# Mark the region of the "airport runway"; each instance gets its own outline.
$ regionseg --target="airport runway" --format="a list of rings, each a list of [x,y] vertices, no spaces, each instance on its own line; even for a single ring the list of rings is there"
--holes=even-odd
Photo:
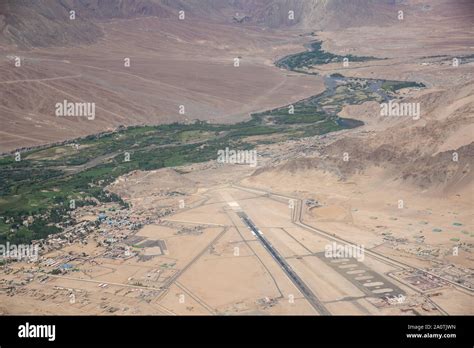
[[[250,219],[244,212],[236,212],[239,216],[252,231],[259,240],[270,253],[289,277],[295,285],[316,311],[322,315],[331,315],[331,314],[310,289],[296,273],[279,253],[264,236]]]

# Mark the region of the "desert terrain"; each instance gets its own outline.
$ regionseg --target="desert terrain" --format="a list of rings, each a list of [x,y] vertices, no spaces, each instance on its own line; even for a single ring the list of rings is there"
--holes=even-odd
[[[113,130],[119,126],[188,122],[198,119],[216,123],[236,122],[248,119],[250,113],[274,108],[286,103],[291,103],[322,92],[324,88],[323,80],[279,70],[273,63],[276,58],[300,50],[304,40],[299,36],[303,31],[292,32],[251,27],[241,27],[235,24],[228,25],[193,19],[185,20],[147,17],[100,22],[104,35],[98,42],[85,47],[37,48],[20,52],[8,46],[0,48],[0,83],[2,136],[0,143],[0,153],[8,152],[17,148],[48,144],[100,132]],[[80,118],[59,118],[55,116],[55,104],[59,101],[96,102],[96,115],[93,121]],[[21,68],[15,68],[14,57],[21,58]],[[235,58],[240,59],[238,68],[233,66]],[[124,66],[128,57],[131,66]]]
[[[180,5],[156,7],[160,1],[129,2],[119,14],[96,11],[74,25],[94,25],[82,35],[69,25],[58,45],[29,34],[16,38],[15,26],[5,29],[0,44],[0,94],[2,187],[0,236],[4,242],[27,242],[40,247],[38,260],[4,261],[0,267],[0,310],[1,314],[189,315],[474,315],[474,126],[474,71],[473,8],[468,1],[440,1],[435,4],[414,0],[397,5],[387,1],[363,2],[369,10],[364,12],[344,1],[278,1],[236,1],[233,6],[215,5],[208,14],[192,1],[187,2],[187,20],[178,20]],[[97,103],[96,119],[55,117],[54,104],[63,99]],[[389,101],[419,105],[420,115],[382,116],[380,106]],[[230,149],[256,152],[256,162],[240,163],[219,160],[219,152]],[[333,246],[362,252],[340,257],[327,256]],[[289,8],[298,14],[294,23],[286,18]],[[21,57],[21,67],[14,67],[14,57]]]

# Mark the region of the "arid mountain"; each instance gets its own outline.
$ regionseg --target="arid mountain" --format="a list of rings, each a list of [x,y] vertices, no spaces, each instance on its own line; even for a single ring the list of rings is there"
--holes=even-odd
[[[390,174],[390,180],[405,180],[421,187],[436,186],[457,187],[454,183],[464,181],[472,164],[472,132],[473,99],[472,83],[461,82],[463,78],[433,67],[428,75],[417,71],[420,64],[415,60],[430,55],[449,54],[451,50],[465,54],[473,45],[457,33],[465,33],[474,18],[474,3],[469,0],[441,0],[431,3],[419,0],[400,1],[386,0],[64,0],[13,1],[8,0],[0,3],[0,45],[15,44],[20,50],[56,46],[54,51],[35,51],[34,55],[25,57],[25,69],[13,70],[6,63],[2,71],[5,88],[1,89],[3,116],[6,131],[2,148],[10,150],[25,142],[25,147],[111,129],[122,124],[151,124],[176,121],[177,105],[186,104],[189,119],[240,120],[250,112],[276,106],[318,93],[321,87],[319,78],[299,76],[289,79],[272,65],[275,57],[302,49],[297,43],[286,40],[288,35],[323,30],[320,36],[329,50],[347,48],[362,55],[414,57],[413,66],[403,68],[407,71],[398,76],[399,70],[384,69],[380,78],[429,80],[429,89],[415,100],[421,104],[426,115],[418,122],[397,122],[385,126],[372,137],[344,137],[325,148],[325,169],[332,168],[346,178],[371,166],[385,168]],[[95,123],[53,118],[53,104],[65,98],[76,100],[96,100],[100,108]],[[278,169],[294,171],[300,168],[319,168],[319,161],[306,158],[292,161]],[[116,61],[128,56],[132,51],[140,63],[124,71]],[[237,72],[229,67],[234,56],[244,56],[244,69]],[[340,155],[348,149],[358,149],[347,164],[340,165]],[[352,70],[354,74],[368,78],[372,72],[369,68]],[[176,20],[179,10],[184,10],[188,20],[183,23]],[[406,23],[400,24],[397,18],[398,10],[404,11]],[[460,162],[452,162],[452,151],[459,151]],[[445,88],[442,83],[448,78],[459,79]],[[76,20],[69,20],[69,12],[72,8],[76,14]],[[294,19],[289,19],[287,11],[294,11]],[[398,40],[394,32],[408,39]],[[200,54],[205,47],[207,55]],[[387,120],[379,119],[383,126]]]
[[[131,18],[137,16],[165,16],[170,14],[166,7],[160,6],[148,0],[113,1],[90,1],[76,0],[54,1],[43,0],[35,1],[23,1],[9,0],[0,5],[0,16],[3,20],[2,34],[9,41],[23,48],[53,46],[73,46],[95,42],[104,35],[100,27],[96,24],[96,20],[102,20],[118,18]],[[69,17],[72,10],[76,12],[74,20]]]
[[[276,28],[285,27],[295,27],[316,30],[328,30],[364,26],[382,26],[391,25],[397,21],[398,10],[407,10],[411,16],[428,11],[434,11],[442,15],[447,13],[461,15],[473,10],[473,3],[468,0],[457,1],[456,6],[451,6],[450,1],[440,0],[433,4],[415,0],[405,1],[383,0],[191,0],[66,0],[58,1],[40,0],[36,1],[26,0],[5,0],[0,5],[0,31],[4,41],[16,44],[22,48],[56,46],[71,46],[95,42],[105,34],[97,22],[102,21],[150,16],[165,18],[177,17],[180,10],[184,10],[188,18],[225,23],[237,22],[246,25],[259,25]],[[71,9],[77,14],[75,20],[69,19]],[[289,11],[293,11],[294,17],[289,17]]]
[[[264,169],[255,173],[256,177],[267,172],[298,176],[311,171],[326,173],[342,180],[352,180],[355,176],[362,175],[370,168],[378,168],[382,175],[372,178],[374,182],[407,185],[440,194],[450,195],[468,191],[467,195],[472,195],[474,176],[474,87],[471,83],[445,90],[427,91],[411,101],[420,103],[423,113],[421,119],[416,121],[409,118],[397,120],[380,131],[376,132],[348,134],[341,135],[337,140],[322,148],[321,155],[317,157],[303,157],[294,159],[271,169]],[[375,115],[376,107],[367,109],[368,115]],[[380,117],[377,123],[382,124],[387,121]],[[342,160],[345,152],[348,156],[348,161]]]
[[[264,1],[252,0],[242,1],[242,6],[249,14],[255,23],[271,27],[294,26],[302,28],[322,30],[356,26],[371,25],[381,25],[396,21],[395,11],[398,7],[390,0],[360,0],[356,1],[340,0],[284,0],[274,1],[266,0]],[[289,19],[289,11],[294,11],[294,19]]]

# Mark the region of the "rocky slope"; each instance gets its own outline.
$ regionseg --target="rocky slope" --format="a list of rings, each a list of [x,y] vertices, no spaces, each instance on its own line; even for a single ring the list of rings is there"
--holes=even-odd
[[[398,9],[408,7],[392,0],[359,0],[355,1],[343,0],[35,0],[4,0],[0,5],[0,37],[23,48],[55,46],[71,46],[90,43],[99,39],[103,33],[96,21],[145,16],[153,16],[169,18],[177,15],[179,10],[185,10],[188,18],[234,23],[237,17],[239,24],[250,25],[262,25],[268,27],[278,27],[295,26],[315,30],[377,25],[386,25],[395,22]],[[72,10],[76,10],[76,20],[70,20],[68,13]],[[419,11],[423,8],[414,0],[413,10]],[[289,19],[288,12],[294,10],[294,19]]]
[[[420,102],[422,113],[420,120],[414,121],[410,118],[401,119],[380,132],[361,133],[357,129],[354,134],[334,135],[337,140],[322,148],[320,156],[296,158],[276,167],[257,171],[254,175],[256,176],[270,172],[282,174],[287,173],[292,176],[313,171],[325,173],[343,180],[351,180],[358,175],[364,174],[371,168],[378,168],[383,175],[373,181],[390,183],[396,185],[410,186],[443,194],[456,194],[461,192],[473,195],[474,169],[474,86],[471,83],[448,89],[429,90],[410,101]],[[349,160],[343,161],[344,152],[348,154]]]

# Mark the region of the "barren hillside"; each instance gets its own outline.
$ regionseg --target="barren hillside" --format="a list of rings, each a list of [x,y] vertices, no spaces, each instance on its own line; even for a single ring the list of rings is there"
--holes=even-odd
[[[345,133],[335,137],[335,141],[322,148],[319,156],[296,158],[273,168],[263,169],[255,173],[256,180],[267,172],[292,176],[305,175],[312,171],[326,174],[349,182],[359,175],[363,175],[375,168],[379,169],[377,177],[373,177],[369,182],[404,187],[412,187],[423,190],[428,190],[432,193],[450,196],[461,193],[467,199],[473,195],[474,163],[474,86],[469,83],[449,89],[438,89],[421,93],[418,97],[410,99],[411,102],[419,102],[423,111],[422,117],[416,121],[409,118],[387,120],[380,116],[376,116],[378,105],[373,105],[364,110],[368,118],[377,119],[379,131],[364,131],[365,126],[353,133]],[[343,160],[344,153],[348,155],[348,161]]]
[[[433,11],[442,15],[447,13],[461,15],[472,9],[472,2],[463,0],[457,2],[457,6],[450,6],[449,1],[437,1],[435,5],[419,1],[396,2],[391,0],[275,0],[116,0],[100,1],[96,0],[32,1],[7,0],[0,4],[0,28],[2,36],[6,41],[24,48],[52,46],[71,46],[95,42],[105,35],[96,21],[103,21],[150,16],[162,18],[176,18],[182,9],[189,18],[225,23],[239,23],[243,25],[259,25],[276,28],[293,26],[313,30],[330,30],[366,26],[385,26],[394,24],[397,20],[398,10],[407,10],[411,16],[428,11]],[[74,21],[69,19],[71,10],[75,11],[76,17]],[[289,17],[289,11],[293,11],[293,16]]]
[[[385,68],[384,61],[344,71],[348,75],[386,78],[428,81],[429,88],[409,100],[421,103],[424,115],[420,121],[373,119],[374,108],[366,110],[364,122],[378,125],[378,131],[367,136],[346,135],[324,149],[325,165],[347,177],[372,166],[386,169],[390,180],[408,181],[420,187],[457,188],[471,176],[473,93],[468,64],[456,75],[447,70],[446,64],[419,70],[422,57],[455,54],[467,54],[474,45],[466,35],[472,25],[474,3],[468,0],[426,2],[419,0],[402,1],[346,0],[258,0],[112,0],[18,1],[8,0],[0,5],[1,44],[15,44],[21,49],[16,53],[23,58],[23,69],[11,69],[11,45],[4,52],[5,59],[0,66],[2,77],[0,92],[2,99],[2,150],[45,143],[112,129],[121,124],[144,124],[202,119],[231,122],[247,118],[249,113],[283,105],[323,91],[322,79],[317,76],[290,76],[274,67],[273,61],[289,52],[298,52],[309,39],[300,36],[315,29],[327,48],[338,53],[347,50],[364,55],[396,58],[397,69]],[[98,118],[92,123],[82,120],[59,119],[54,116],[53,104],[65,98],[85,101],[94,99],[98,105]],[[279,169],[318,166],[319,160],[297,159]],[[123,57],[132,56],[133,64],[128,70],[121,66]],[[242,66],[237,70],[232,68],[232,59],[242,57]],[[351,161],[339,163],[343,152],[351,152]],[[177,20],[179,10],[185,10],[188,21]],[[186,105],[186,116],[178,116],[179,105]],[[398,10],[404,10],[405,22],[397,21]],[[452,151],[459,151],[459,162],[452,162]],[[76,11],[76,19],[71,21],[68,14],[72,8]],[[345,115],[356,119],[363,117],[363,113]],[[288,18],[288,11],[294,11],[294,20]],[[405,39],[396,38],[400,32]],[[68,46],[43,49],[50,46]]]

